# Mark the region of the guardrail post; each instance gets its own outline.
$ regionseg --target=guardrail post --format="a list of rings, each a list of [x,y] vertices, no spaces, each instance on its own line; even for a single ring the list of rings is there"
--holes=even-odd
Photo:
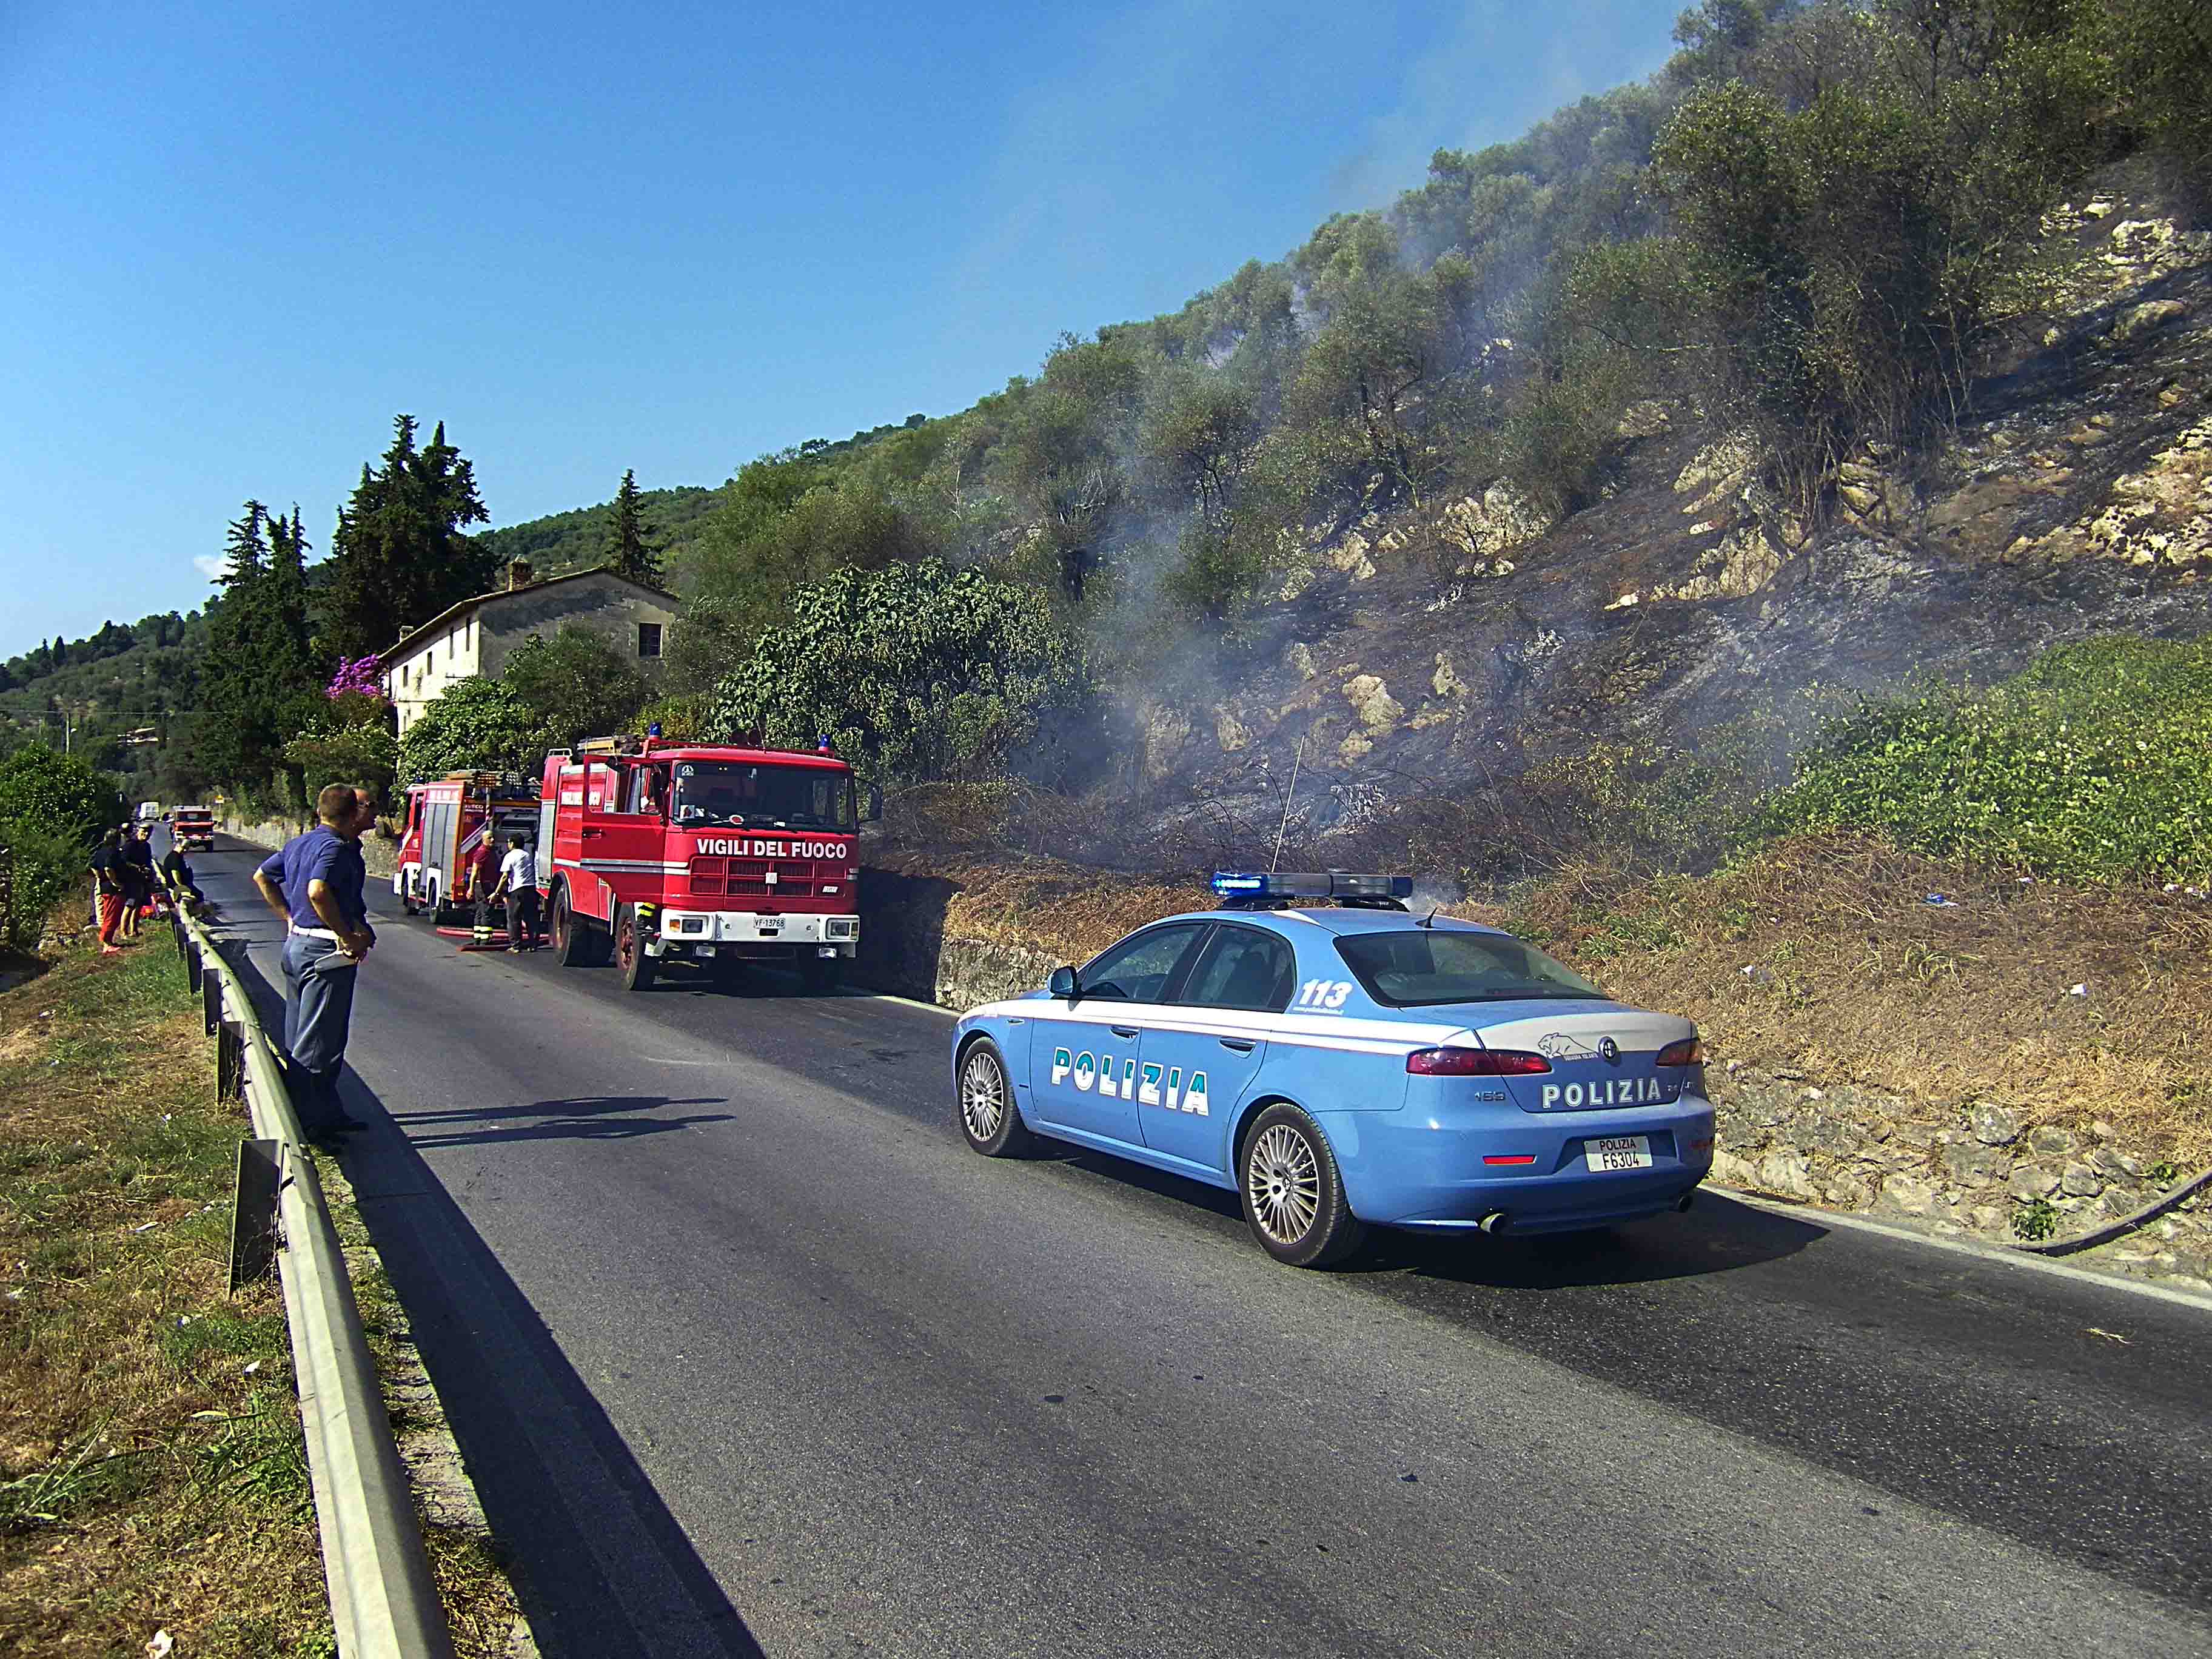
[[[234,1216],[230,1241],[228,1288],[234,1296],[243,1285],[266,1276],[274,1264],[278,1206],[280,1141],[273,1139],[246,1139],[240,1141],[237,1165]]]
[[[217,975],[205,971],[204,961],[196,954],[195,965],[200,971],[198,988],[201,994],[205,1031],[210,1036],[217,1035],[222,1023],[222,1002],[221,980]]]
[[[236,1022],[224,1018],[219,1021],[217,1030],[217,1099],[222,1101],[242,1101],[244,1094],[244,1045],[241,1028]]]

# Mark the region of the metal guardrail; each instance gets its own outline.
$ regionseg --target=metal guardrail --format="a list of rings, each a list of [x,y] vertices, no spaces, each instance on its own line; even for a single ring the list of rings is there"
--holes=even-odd
[[[218,1046],[218,1088],[247,1104],[258,1140],[241,1151],[240,1218],[234,1236],[233,1276],[273,1255],[281,1273],[329,1595],[339,1653],[346,1659],[453,1659],[452,1644],[339,1243],[273,1048],[240,980],[200,922],[179,911],[172,913],[177,949]],[[256,1192],[273,1194],[275,1212],[256,1221],[249,1207]]]

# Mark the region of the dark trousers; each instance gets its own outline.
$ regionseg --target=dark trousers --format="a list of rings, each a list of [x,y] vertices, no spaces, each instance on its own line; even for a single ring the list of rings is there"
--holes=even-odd
[[[507,899],[510,945],[521,948],[535,948],[538,939],[539,920],[539,896],[535,887],[510,892]]]
[[[287,940],[281,957],[286,985],[285,1050],[288,1060],[287,1082],[304,1130],[329,1125],[341,1115],[335,1086],[349,1030],[350,1012],[359,969],[331,940],[293,934]]]

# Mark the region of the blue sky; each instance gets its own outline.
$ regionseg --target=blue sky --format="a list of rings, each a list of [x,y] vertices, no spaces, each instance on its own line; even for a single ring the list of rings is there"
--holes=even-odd
[[[607,499],[626,466],[647,487],[719,483],[755,454],[922,413],[948,414],[1038,365],[1059,334],[1172,310],[1251,258],[1279,258],[1332,211],[1380,205],[1420,180],[1430,152],[1510,138],[1562,102],[1648,74],[1664,61],[1676,5],[1610,1],[1563,6],[1167,0],[1123,7],[452,5],[428,9],[0,0],[0,654],[204,599],[207,562],[245,497],[301,507],[320,557],[342,502],[401,410],[448,424],[500,525]]]

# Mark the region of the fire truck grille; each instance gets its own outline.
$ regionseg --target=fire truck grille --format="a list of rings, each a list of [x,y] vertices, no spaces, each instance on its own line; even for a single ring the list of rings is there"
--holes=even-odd
[[[739,897],[808,897],[816,892],[813,866],[809,861],[738,858],[697,857],[689,866],[689,888],[691,894]]]

